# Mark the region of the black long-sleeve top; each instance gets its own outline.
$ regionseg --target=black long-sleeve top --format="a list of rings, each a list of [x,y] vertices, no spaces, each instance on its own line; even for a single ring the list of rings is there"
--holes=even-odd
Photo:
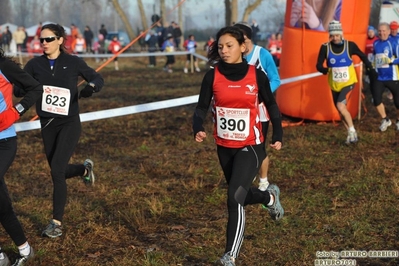
[[[368,59],[367,57],[359,48],[354,42],[350,41],[348,41],[348,48],[349,54],[352,58],[353,55],[357,55],[362,61],[366,66],[366,68],[370,70],[374,68],[373,67],[371,63]],[[328,43],[324,43],[320,48],[318,56],[317,61],[316,67],[318,71],[324,74],[328,74],[328,68],[323,66],[323,64],[327,58],[327,49]],[[330,42],[332,51],[338,54],[342,52],[344,48],[344,47],[343,43],[339,44],[336,44],[332,42]]]
[[[43,86],[39,82],[34,79],[26,72],[21,69],[16,63],[11,60],[7,58],[0,58],[0,71],[6,79],[7,80],[0,79],[1,86],[0,91],[3,94],[3,97],[12,97],[12,85],[18,86],[24,89],[26,93],[23,99],[21,99],[20,103],[25,109],[25,111],[31,107],[40,97],[43,91]],[[6,93],[11,93],[8,95],[4,95]],[[6,92],[7,88],[8,89],[10,90]],[[6,87],[10,85],[10,88]]]
[[[78,87],[79,76],[83,78],[85,81],[95,84],[94,91],[97,92],[101,90],[104,84],[104,80],[100,74],[86,64],[86,63],[83,59],[76,56],[62,52],[55,61],[53,69],[51,69],[49,61],[46,55],[44,55],[31,59],[26,65],[24,69],[27,72],[34,78],[44,85],[49,85],[69,89],[71,97],[68,116],[73,116],[79,114],[78,95],[79,94]],[[39,117],[49,118],[56,117],[64,117],[66,116],[43,111],[41,107],[42,103],[41,97],[37,102],[36,107],[36,111]],[[14,90],[18,90],[18,88],[14,88]]]
[[[282,120],[280,111],[271,90],[269,80],[263,71],[259,69],[256,69],[257,82],[259,93],[259,102],[264,102],[269,114],[273,129],[272,143],[278,141],[282,142],[283,131],[282,128]],[[193,118],[193,128],[194,136],[200,131],[204,131],[203,123],[210,106],[213,95],[213,85],[215,73],[213,68],[205,74],[202,83],[198,103],[195,110]],[[248,72],[249,66],[245,58],[242,63],[236,64],[227,64],[222,61],[218,63],[218,69],[226,78],[232,81],[237,81],[243,79]]]

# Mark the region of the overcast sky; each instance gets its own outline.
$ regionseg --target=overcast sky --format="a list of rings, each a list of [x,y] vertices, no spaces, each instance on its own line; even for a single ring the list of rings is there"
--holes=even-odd
[[[190,16],[197,25],[199,27],[204,28],[212,26],[222,27],[224,24],[225,9],[224,0],[187,0],[182,4],[183,10],[183,17]],[[250,14],[250,19],[255,19],[259,22],[261,27],[266,28],[265,21],[270,13],[270,2],[277,3],[285,9],[286,0],[263,0],[262,4],[254,11]],[[239,5],[238,16],[238,20],[241,20],[246,6],[248,2],[253,2],[253,0],[238,0]],[[154,3],[158,3],[158,0],[142,0],[147,10],[151,11],[154,9]],[[177,5],[181,1],[177,0],[166,0],[166,4],[169,9]],[[167,20],[177,20],[177,10],[176,10],[168,15]],[[155,10],[158,11],[159,9],[158,5],[155,5]],[[275,13],[275,10],[271,11]]]

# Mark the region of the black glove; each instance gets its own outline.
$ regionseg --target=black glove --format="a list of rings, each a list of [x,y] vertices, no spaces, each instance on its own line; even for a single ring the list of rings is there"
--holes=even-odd
[[[322,73],[323,75],[327,75],[328,73],[328,68],[323,68]]]
[[[366,71],[366,73],[372,81],[377,80],[378,76],[378,72],[373,68],[367,68]]]
[[[81,97],[86,98],[92,96],[93,92],[94,92],[94,88],[92,86],[88,85],[87,85],[80,91],[79,100]]]

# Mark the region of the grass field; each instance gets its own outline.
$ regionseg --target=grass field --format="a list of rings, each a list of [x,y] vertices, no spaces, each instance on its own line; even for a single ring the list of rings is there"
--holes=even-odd
[[[89,158],[93,159],[97,181],[94,187],[86,187],[79,178],[68,180],[68,201],[64,218],[64,235],[57,239],[42,238],[40,234],[51,218],[52,183],[44,154],[39,130],[19,132],[17,156],[5,178],[14,203],[14,207],[37,254],[31,265],[127,265],[185,265],[209,265],[223,254],[227,218],[225,181],[217,160],[215,145],[210,137],[203,143],[196,143],[193,139],[191,127],[192,116],[195,104],[173,108],[83,123],[82,136],[71,162],[77,163]],[[344,145],[346,135],[342,124],[306,122],[300,126],[284,128],[284,145],[281,151],[269,151],[271,158],[269,179],[280,187],[282,203],[286,212],[285,217],[279,222],[272,221],[267,212],[259,206],[248,206],[245,238],[237,264],[250,266],[279,265],[315,265],[315,260],[330,255],[322,252],[399,250],[399,218],[398,214],[399,180],[398,168],[399,134],[392,125],[386,132],[378,132],[380,120],[366,91],[365,107],[368,111],[360,121],[355,121],[360,141],[355,145]],[[161,57],[156,68],[146,68],[148,58],[120,59],[121,71],[114,71],[112,63],[101,71],[106,83],[102,92],[80,102],[82,113],[194,95],[198,93],[206,67],[202,65],[203,73],[184,74],[182,70],[185,56],[177,58],[177,62],[173,73],[162,72]],[[399,258],[353,258],[358,265],[399,265]],[[5,232],[0,230],[0,244],[10,257],[14,259],[18,251]],[[395,110],[392,102],[384,98],[390,118],[394,119]],[[21,120],[27,120],[35,115],[31,109]],[[209,134],[212,129],[210,115],[206,127]],[[90,61],[94,69],[99,65]]]

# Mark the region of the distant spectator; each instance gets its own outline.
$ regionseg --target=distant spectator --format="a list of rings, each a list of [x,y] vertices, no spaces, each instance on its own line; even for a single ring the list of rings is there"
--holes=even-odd
[[[162,46],[162,51],[167,52],[165,53],[170,53],[175,51],[175,47],[173,35],[170,33],[168,33],[168,34],[165,41]],[[175,62],[175,58],[174,55],[166,55],[167,60],[164,67],[164,71],[171,73],[173,72],[172,67]]]
[[[155,26],[154,29],[157,35],[158,41],[158,46],[161,50],[164,40],[164,35],[163,37],[164,28],[161,22],[158,21]]]
[[[25,27],[22,27],[23,30],[25,34],[25,37],[23,43],[23,47],[22,51],[26,52],[28,47],[27,46],[28,41],[29,37]]]
[[[41,37],[40,36],[42,26],[42,22],[39,22],[38,26],[36,30],[35,36]]]
[[[281,33],[277,33],[276,36],[277,49],[276,56],[277,61],[276,64],[276,65],[278,68],[279,64],[282,52],[282,35]]]
[[[215,41],[213,37],[211,35],[208,40],[205,44],[204,46],[204,50],[207,52],[209,52],[209,49],[214,41]]]
[[[100,29],[99,32],[99,33],[103,35],[103,36],[105,39],[108,33],[106,28],[104,24],[102,24]]]
[[[105,44],[105,40],[104,36],[100,33],[98,35],[98,53],[101,54],[106,54]],[[103,58],[104,61],[107,59]]]
[[[180,50],[180,46],[182,34],[182,32],[180,27],[176,22],[172,22],[173,31],[172,32],[174,39],[174,40],[177,50]]]
[[[92,49],[93,53],[97,55],[98,53],[99,55],[100,51],[101,46],[99,42],[98,38],[94,38],[94,43],[93,41]],[[95,57],[95,61],[96,63],[100,62],[100,61],[99,57]]]
[[[279,66],[279,62],[281,54],[282,42],[282,37],[280,33],[275,33],[277,34],[271,34],[270,39],[269,39],[267,48],[273,57],[273,58],[275,62],[276,66]],[[280,37],[277,37],[278,36]]]
[[[189,35],[187,41],[186,39],[183,45],[184,48],[191,53],[195,53],[197,47],[197,43],[195,40],[195,38],[193,34]],[[188,67],[191,62],[191,58],[193,59],[196,73],[197,72],[200,72],[200,68],[199,68],[197,59],[194,55],[190,54],[187,54],[187,60],[186,60],[184,69],[184,73],[188,73]]]
[[[71,33],[72,39],[76,39],[77,38],[79,33],[79,30],[72,22],[71,27]]]
[[[396,43],[397,42],[399,41],[399,37],[398,33],[399,23],[397,21],[393,21],[389,24],[390,30],[390,37],[394,39],[395,39]]]
[[[163,38],[163,42],[167,40],[169,34],[171,34],[173,37],[173,22],[174,24],[173,20],[169,26],[166,26],[165,24],[165,26],[162,33]],[[174,40],[173,41],[174,43]]]
[[[92,53],[92,43],[94,36],[93,32],[92,31],[89,26],[86,26],[83,33],[86,44],[86,52],[88,53]]]
[[[368,26],[368,31],[366,40],[365,53],[367,57],[370,62],[374,62],[374,53],[373,55],[374,49],[374,42],[379,39],[376,35],[376,30],[372,25]],[[369,84],[370,89],[374,84],[374,80],[375,81],[371,75],[370,77],[368,72],[365,67],[364,70],[363,77],[366,84]],[[389,92],[387,96],[392,96],[392,95],[389,90]]]
[[[17,47],[17,51],[20,52],[24,50],[23,46],[26,35],[23,27],[19,26],[17,29],[12,35]]]
[[[99,53],[101,54],[105,54],[106,52],[105,43],[105,39],[108,33],[106,28],[104,24],[101,24],[101,28],[100,28],[98,37],[99,41],[99,45],[100,45],[99,49]],[[105,58],[102,60],[106,60]]]
[[[255,19],[254,20],[253,18],[251,27],[252,29],[252,40],[255,45],[256,45],[258,40],[258,36],[257,36],[260,30],[259,29],[258,23],[257,23]]]
[[[43,52],[43,51],[40,41],[39,36],[35,35],[33,39],[30,43],[29,45],[30,47],[30,52],[36,54],[42,54]],[[39,56],[37,55],[36,55],[34,56]]]
[[[12,35],[7,25],[2,34],[1,45],[2,43],[2,48],[4,52],[10,52],[10,45],[12,37]]]
[[[114,54],[116,54],[120,51],[122,47],[120,42],[119,41],[117,36],[114,36],[108,47],[108,51]],[[115,70],[119,70],[118,62],[118,58],[116,57],[115,56],[114,61]]]
[[[158,38],[157,34],[154,30],[150,30],[145,39],[146,43],[148,47],[148,52],[151,53],[157,51]],[[148,67],[155,67],[156,65],[156,57],[152,55],[150,55],[149,58],[149,63]]]
[[[369,26],[368,29],[367,37],[366,42],[365,53],[367,56],[369,61],[371,62],[375,61],[373,59],[373,52],[374,50],[373,45],[376,40],[378,40],[378,36],[376,36],[376,30],[373,26]]]
[[[77,54],[83,54],[86,50],[86,44],[85,39],[84,39],[82,34],[80,33],[78,33],[77,38],[72,41],[71,46],[73,52]]]
[[[142,52],[147,50],[146,43],[146,35],[142,33],[144,33],[143,29],[142,31],[141,29],[139,35],[142,35],[139,39],[138,41],[140,46],[140,51]]]

